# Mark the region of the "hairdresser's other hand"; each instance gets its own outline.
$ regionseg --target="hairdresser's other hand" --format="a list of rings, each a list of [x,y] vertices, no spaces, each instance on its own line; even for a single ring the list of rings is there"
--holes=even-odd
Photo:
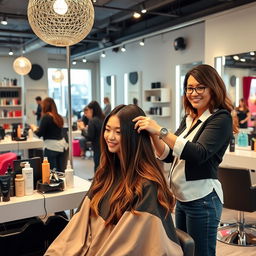
[[[159,135],[161,128],[156,121],[149,118],[150,117],[143,116],[139,116],[135,118],[134,117],[133,122],[137,122],[135,124],[135,130],[136,128],[139,133],[141,130],[145,130],[147,131],[152,135]]]

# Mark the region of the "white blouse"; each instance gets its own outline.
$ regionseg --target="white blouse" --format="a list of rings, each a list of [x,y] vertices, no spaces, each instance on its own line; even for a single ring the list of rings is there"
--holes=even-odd
[[[186,119],[186,129],[178,136],[173,149],[173,156],[175,157],[170,170],[170,175],[171,189],[178,201],[187,202],[199,199],[204,197],[213,191],[214,188],[221,202],[223,203],[223,193],[222,189],[221,184],[217,179],[206,179],[187,181],[185,175],[185,160],[180,159],[180,156],[185,146],[188,141],[192,141],[194,137],[200,128],[203,122],[207,120],[211,115],[210,111],[206,110],[200,117],[199,119],[201,122],[185,139],[184,137],[188,132],[191,126],[193,120],[189,115]],[[165,159],[169,153],[170,149],[168,145],[165,145],[165,149],[163,153],[159,158],[161,160]]]

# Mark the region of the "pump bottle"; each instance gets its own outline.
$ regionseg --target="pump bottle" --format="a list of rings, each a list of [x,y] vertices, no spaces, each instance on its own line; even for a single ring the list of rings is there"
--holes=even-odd
[[[24,183],[25,189],[25,195],[32,195],[33,193],[33,168],[31,168],[29,163],[27,162],[26,161],[25,166],[22,170],[22,172],[24,179],[25,185]]]
[[[67,166],[65,170],[65,179],[66,187],[67,189],[75,187],[74,186],[74,172],[72,168],[71,167],[70,160],[68,160]]]
[[[43,184],[46,183],[50,184],[50,163],[48,162],[48,158],[46,157],[45,156],[42,164],[42,182]]]

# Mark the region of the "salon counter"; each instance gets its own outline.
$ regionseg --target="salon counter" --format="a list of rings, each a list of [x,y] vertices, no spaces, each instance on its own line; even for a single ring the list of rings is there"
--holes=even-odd
[[[86,193],[90,189],[91,182],[78,177],[74,175],[74,188],[63,190],[65,191],[47,193],[43,194],[34,191],[33,195],[21,197],[11,197],[9,202],[0,202],[0,223],[21,219],[30,217],[39,216],[56,212],[66,210],[74,209],[78,207],[82,201]]]

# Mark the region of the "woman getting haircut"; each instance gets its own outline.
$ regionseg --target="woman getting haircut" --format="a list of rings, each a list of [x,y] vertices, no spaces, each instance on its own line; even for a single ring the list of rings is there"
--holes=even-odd
[[[72,218],[67,226],[51,245],[45,255],[50,256],[66,255],[73,256],[118,256],[122,255],[137,256],[141,255],[154,256],[179,256],[183,255],[182,250],[178,242],[171,215],[175,202],[160,168],[155,158],[149,134],[146,130],[138,134],[134,127],[133,118],[146,115],[137,105],[120,105],[115,108],[104,121],[101,137],[101,144],[102,152],[99,166],[92,184],[79,210]]]

